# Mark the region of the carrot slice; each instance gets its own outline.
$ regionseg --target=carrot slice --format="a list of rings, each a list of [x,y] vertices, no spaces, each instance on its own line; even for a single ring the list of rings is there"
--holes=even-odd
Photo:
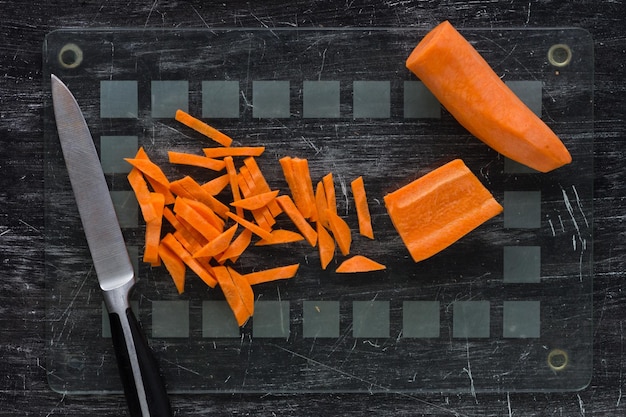
[[[149,222],[154,220],[157,216],[157,215],[151,201],[150,192],[143,174],[138,169],[133,167],[127,176],[130,185],[133,190],[143,216],[145,222]]]
[[[241,255],[249,245],[251,241],[252,233],[249,229],[244,228],[237,238],[235,238],[229,246],[223,253],[219,258],[218,261],[221,264],[225,263],[228,260],[235,262]]]
[[[279,204],[287,215],[302,234],[311,246],[315,246],[317,241],[317,233],[307,221],[298,209],[292,199],[287,195],[282,195],[275,198]]]
[[[244,164],[246,168],[248,168],[250,175],[253,180],[253,182],[256,186],[254,189],[259,193],[272,191],[271,190],[267,182],[254,157],[249,157],[244,160]],[[274,217],[278,216],[282,211],[279,205],[274,201],[267,206],[270,212]]]
[[[234,315],[239,326],[243,326],[252,315],[254,307],[254,296],[250,284],[232,269],[223,266],[219,266],[214,268],[215,275],[225,297]]]
[[[374,239],[373,229],[372,227],[371,220],[363,178],[360,176],[351,182],[351,187],[355,203],[360,234],[371,239]]]
[[[162,243],[170,249],[194,272],[210,287],[213,288],[217,285],[217,280],[211,267],[207,264],[202,264],[190,254],[172,234],[168,233],[162,240]]]
[[[164,195],[165,204],[172,204],[175,198],[169,189],[168,185],[166,183],[158,181],[149,176],[146,176],[146,179],[154,191]],[[143,159],[148,160],[150,159],[143,147],[140,147],[136,154],[135,159]]]
[[[171,277],[175,284],[177,290],[180,295],[184,292],[186,268],[185,264],[179,256],[165,244],[160,244],[158,250],[159,256],[162,260]]]
[[[334,256],[336,244],[334,239],[330,234],[320,222],[317,223],[318,243],[318,247],[320,258],[321,267],[325,270],[330,262],[331,262]]]
[[[159,251],[161,236],[163,213],[165,202],[165,197],[161,194],[152,192],[150,196],[152,205],[155,208],[156,218],[146,223],[145,236],[145,246],[143,260],[144,262],[149,263],[153,266],[157,266],[160,264]]]
[[[198,251],[193,254],[193,258],[205,258],[214,257],[222,253],[228,248],[237,229],[238,225],[236,224],[225,231],[216,237],[208,243]]]
[[[273,268],[255,272],[242,275],[247,281],[251,285],[255,285],[272,281],[293,278],[296,274],[299,268],[299,264],[294,264],[285,266]]]
[[[386,269],[386,266],[361,255],[356,255],[342,262],[336,270],[337,273],[355,273],[377,271]]]
[[[571,162],[571,156],[562,142],[547,125],[526,106],[509,88],[475,49],[448,21],[444,21],[427,34],[415,48],[406,61],[407,68],[414,72],[452,115],[470,132],[498,152],[518,162],[542,172],[547,172]]]
[[[315,198],[316,209],[318,214],[318,222],[322,224],[324,227],[329,228],[328,218],[326,216],[326,211],[328,208],[328,204],[327,197],[325,191],[323,181],[319,181],[316,187]]]
[[[308,163],[308,159],[294,158],[293,164],[294,172],[296,176],[298,185],[297,186],[301,189],[300,193],[303,200],[302,205],[306,207],[307,216],[304,216],[312,221],[317,221],[317,212],[312,182]]]
[[[222,192],[224,188],[228,185],[230,180],[228,174],[225,174],[221,176],[207,182],[201,185],[201,188],[205,191],[214,196]]]
[[[280,191],[277,190],[258,194],[230,203],[231,206],[238,207],[249,210],[253,210],[260,209],[266,206],[275,199],[279,192]]]
[[[326,209],[326,215],[329,221],[330,228],[342,254],[345,256],[349,254],[352,240],[350,227],[348,225],[341,217],[330,209]]]
[[[296,242],[304,240],[304,236],[299,233],[288,230],[282,229],[277,229],[270,232],[272,237],[269,241],[265,239],[256,242],[255,246],[264,246],[281,244],[290,243]]]
[[[257,225],[231,212],[227,212],[227,216],[244,227],[250,230],[250,231],[263,239],[271,240],[271,233]]]
[[[168,188],[170,183],[169,181],[163,172],[160,167],[150,160],[141,158],[125,158],[123,159],[133,166],[141,171],[145,176],[153,179],[164,186]]]
[[[224,169],[225,165],[224,161],[211,158],[205,156],[179,152],[169,151],[168,154],[169,162],[173,164],[187,165],[192,166],[204,168],[215,171],[220,171]]]
[[[241,195],[238,182],[238,175],[234,163],[232,156],[228,156],[224,158],[224,159],[231,189],[232,195],[235,202],[241,200]],[[238,216],[243,217],[243,208],[235,206],[236,212]]]
[[[192,199],[187,199],[183,198],[185,203],[190,206],[200,214],[201,214],[203,218],[213,225],[217,231],[222,232],[225,226],[225,221],[218,216],[210,207],[203,203],[199,201]]]
[[[461,159],[456,159],[434,170],[403,187],[385,196],[384,201],[393,224],[415,262],[426,259],[443,250],[489,219],[500,213],[503,209]]]
[[[204,148],[203,151],[208,158],[222,158],[228,156],[234,157],[237,156],[259,156],[265,151],[265,147],[225,147],[223,148]]]
[[[184,178],[174,181],[170,187],[177,195],[197,200],[205,204],[222,217],[225,218],[226,214],[229,210],[228,206],[227,206],[218,200],[212,195],[203,189],[194,179],[189,176],[185,176]]]
[[[189,200],[178,197],[174,206],[174,212],[188,223],[192,227],[202,235],[206,240],[211,241],[222,233],[212,224],[190,205],[188,203]]]
[[[176,110],[175,119],[194,130],[204,135],[218,143],[224,146],[229,146],[233,143],[230,137],[214,128],[198,119],[181,110]]]
[[[323,177],[322,180],[324,187],[325,194],[327,199],[327,206],[332,212],[337,213],[337,208],[336,195],[333,174],[329,173]]]

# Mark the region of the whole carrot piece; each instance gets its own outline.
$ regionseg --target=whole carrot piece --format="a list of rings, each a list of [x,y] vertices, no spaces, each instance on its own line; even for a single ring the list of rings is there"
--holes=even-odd
[[[548,172],[571,162],[571,156],[562,142],[549,127],[526,106],[505,84],[476,50],[448,21],[444,21],[427,34],[415,48],[406,61],[406,65],[427,87],[447,110],[471,133],[498,152],[520,163],[542,172]]]

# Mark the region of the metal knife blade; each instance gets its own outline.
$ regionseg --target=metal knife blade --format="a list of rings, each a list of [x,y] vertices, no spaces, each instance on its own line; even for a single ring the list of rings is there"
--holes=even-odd
[[[112,337],[119,369],[129,409],[132,416],[171,416],[171,406],[157,364],[129,303],[129,293],[135,282],[134,270],[127,250],[96,149],[85,119],[73,95],[57,76],[51,75],[53,105],[58,134],[72,187],[98,279],[109,314]]]

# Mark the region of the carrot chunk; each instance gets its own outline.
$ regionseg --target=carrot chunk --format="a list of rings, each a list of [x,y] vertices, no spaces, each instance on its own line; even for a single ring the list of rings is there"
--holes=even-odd
[[[228,248],[237,229],[238,225],[236,224],[217,236],[198,251],[193,254],[193,258],[205,258],[214,257],[222,253]]]
[[[317,241],[317,233],[307,221],[298,209],[292,199],[287,195],[275,197],[279,204],[287,215],[302,234],[311,246],[315,246]]]
[[[219,263],[222,264],[229,260],[235,262],[243,253],[249,245],[251,241],[252,233],[249,229],[244,228],[237,238],[235,238],[229,246],[223,253],[218,260]]]
[[[571,162],[571,156],[561,141],[548,126],[525,105],[509,88],[476,50],[448,21],[444,21],[427,34],[415,48],[406,61],[406,65],[428,88],[448,111],[471,133],[498,152],[518,162],[540,171],[547,172]]]
[[[213,179],[201,185],[202,189],[207,192],[211,195],[214,196],[218,194],[223,191],[225,187],[229,184],[230,179],[227,173],[221,176]]]
[[[255,285],[259,284],[278,280],[287,279],[293,278],[296,274],[299,268],[299,264],[294,264],[285,266],[273,268],[255,272],[242,275],[247,281],[251,285]]]
[[[415,262],[428,258],[441,251],[486,221],[500,213],[503,209],[461,159],[456,159],[434,170],[403,187],[385,196],[384,201],[391,220]]]
[[[363,179],[361,176],[351,182],[351,187],[354,198],[360,234],[371,239],[374,239],[373,229],[371,222],[371,216],[369,210]]]
[[[202,134],[220,144],[227,147],[232,144],[232,140],[230,137],[214,128],[198,119],[181,110],[176,110],[175,119],[192,129]]]
[[[224,161],[211,158],[205,156],[179,152],[169,151],[168,153],[169,163],[176,164],[192,166],[204,168],[215,171],[220,171],[224,169],[225,165]]]
[[[377,271],[386,269],[386,266],[361,255],[356,255],[342,262],[336,270],[337,273],[355,273]]]

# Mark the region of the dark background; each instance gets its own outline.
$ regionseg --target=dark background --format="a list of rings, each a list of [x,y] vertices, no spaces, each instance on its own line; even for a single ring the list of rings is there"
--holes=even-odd
[[[626,399],[622,399],[625,305],[621,291],[625,259],[622,203],[626,198],[623,157],[626,59],[626,7],[622,1],[383,1],[229,2],[105,1],[92,2],[48,1],[0,2],[0,406],[0,415],[14,416],[109,416],[126,415],[126,404],[122,396],[62,396],[51,391],[46,382],[44,326],[45,306],[43,220],[43,134],[42,41],[46,33],[60,27],[141,27],[164,28],[191,27],[262,27],[409,26],[427,29],[446,18],[459,27],[532,27],[575,26],[589,30],[595,41],[594,252],[594,374],[590,386],[581,392],[566,393],[456,394],[406,396],[390,394],[380,395],[174,395],[171,400],[175,415],[360,415],[372,413],[383,415],[528,415],[549,416],[626,415]]]

